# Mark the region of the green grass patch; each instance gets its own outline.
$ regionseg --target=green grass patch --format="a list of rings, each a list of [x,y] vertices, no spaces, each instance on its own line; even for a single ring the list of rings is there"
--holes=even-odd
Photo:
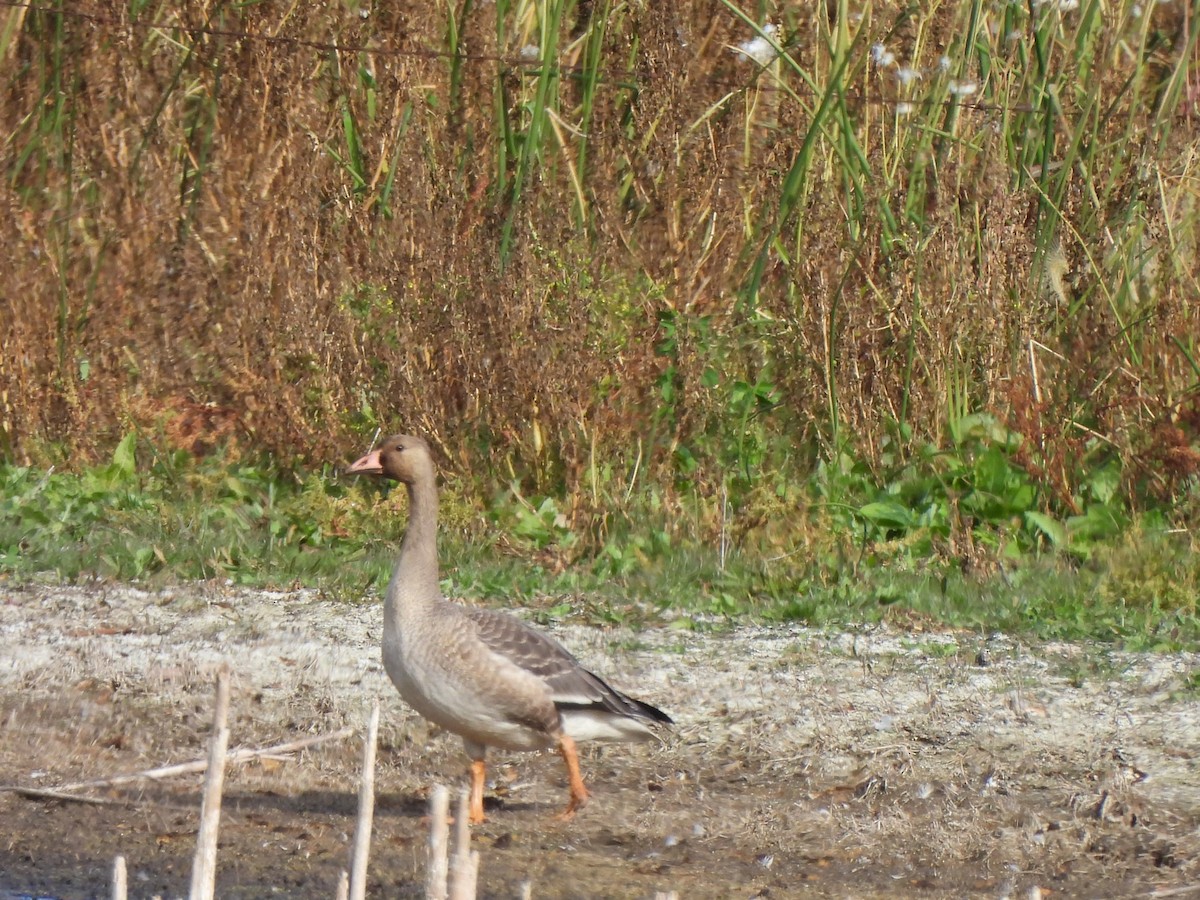
[[[708,628],[748,621],[842,625],[887,620],[902,628],[911,620],[984,634],[997,630],[1046,638],[1093,639],[1137,649],[1175,650],[1200,646],[1200,566],[1188,535],[1171,532],[1152,514],[1101,540],[1088,535],[1073,551],[1067,523],[1061,548],[1004,503],[994,520],[980,514],[969,527],[947,519],[942,530],[973,549],[970,558],[953,552],[923,500],[884,485],[873,490],[908,498],[887,521],[871,512],[865,476],[832,494],[827,470],[818,467],[793,504],[813,511],[781,531],[744,528],[736,541],[723,536],[738,520],[722,518],[716,541],[705,538],[703,498],[677,495],[672,505],[644,489],[601,529],[575,528],[553,498],[525,498],[513,484],[483,504],[449,483],[443,487],[442,546],[444,589],[451,595],[534,607],[542,618],[638,625],[669,620],[681,628]],[[215,455],[199,460],[181,453],[162,453],[129,434],[106,465],[72,473],[0,466],[0,571],[13,580],[107,578],[157,584],[189,580],[219,580],[256,587],[312,586],[344,599],[375,598],[384,589],[405,522],[405,492],[371,481],[348,478],[329,466],[303,475]],[[961,460],[954,471],[977,471]]]

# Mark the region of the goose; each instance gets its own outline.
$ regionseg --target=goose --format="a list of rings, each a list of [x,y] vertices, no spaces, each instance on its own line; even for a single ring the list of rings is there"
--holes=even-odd
[[[405,484],[409,501],[407,528],[385,597],[382,654],[385,670],[405,702],[425,718],[462,738],[470,762],[469,822],[484,823],[483,798],[488,747],[519,751],[557,750],[567,769],[570,801],[558,818],[568,820],[590,800],[580,770],[576,740],[636,741],[655,738],[651,724],[672,725],[672,719],[658,708],[619,692],[587,669],[559,642],[506,613],[452,603],[443,597],[439,585],[437,546],[438,502],[435,467],[428,444],[418,436],[394,435],[348,467],[347,473],[378,476]]]

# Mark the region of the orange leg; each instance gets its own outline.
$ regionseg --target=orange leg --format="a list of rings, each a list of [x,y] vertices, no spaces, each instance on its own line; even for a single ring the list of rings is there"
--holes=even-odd
[[[483,805],[486,769],[486,764],[483,758],[471,761],[471,786],[469,800],[469,815],[468,819],[471,824],[482,824],[485,820]]]
[[[567,808],[557,817],[565,821],[570,820],[576,812],[588,802],[589,796],[581,775],[575,741],[569,736],[563,733],[558,742],[558,750],[566,765],[568,772],[570,797]]]

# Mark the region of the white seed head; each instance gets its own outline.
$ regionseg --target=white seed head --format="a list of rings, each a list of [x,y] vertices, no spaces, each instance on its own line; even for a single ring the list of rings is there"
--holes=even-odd
[[[759,65],[764,66],[772,62],[778,55],[771,43],[763,37],[759,36],[739,44],[735,51],[742,60],[748,62],[753,62]]]

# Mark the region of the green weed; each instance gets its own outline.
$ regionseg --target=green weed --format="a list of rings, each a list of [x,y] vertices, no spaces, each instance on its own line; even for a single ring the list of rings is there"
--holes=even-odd
[[[965,573],[958,559],[913,552],[925,545],[895,539],[911,523],[880,515],[850,547],[835,540],[837,521],[867,522],[860,506],[827,504],[804,552],[766,558],[747,543],[724,554],[667,526],[661,504],[609,525],[604,545],[589,547],[585,531],[572,531],[552,498],[526,499],[510,487],[487,515],[450,485],[443,492],[444,588],[448,594],[533,606],[540,617],[638,625],[663,616],[684,628],[708,628],[745,620],[851,625],[883,620],[900,608],[939,624],[985,634],[995,630],[1053,638],[1089,637],[1136,648],[1167,650],[1200,645],[1196,597],[1200,591],[1200,570],[1189,542],[1144,524],[1081,560],[1067,552],[1032,552],[1038,544],[1016,517],[1009,537],[1024,535],[1026,551],[989,574]],[[405,523],[403,491],[345,478],[332,469],[289,475],[270,465],[160,453],[131,433],[122,440],[109,463],[74,473],[5,466],[0,472],[0,571],[20,579],[102,577],[152,582],[211,579],[261,586],[313,585],[348,599],[377,596],[386,583]],[[958,646],[932,639],[921,646],[932,655],[952,654]],[[973,526],[978,543],[999,526],[980,522]]]

